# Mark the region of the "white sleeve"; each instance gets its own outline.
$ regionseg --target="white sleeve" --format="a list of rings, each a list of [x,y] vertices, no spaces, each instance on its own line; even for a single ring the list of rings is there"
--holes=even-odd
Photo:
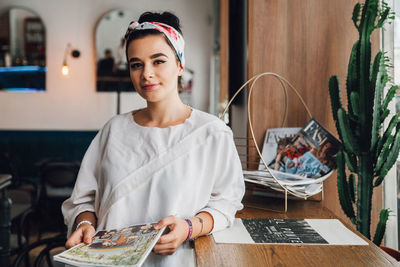
[[[215,135],[212,139],[213,150],[216,152],[212,155],[210,155],[210,167],[215,168],[209,172],[216,177],[210,180],[214,181],[212,192],[208,204],[198,212],[205,211],[212,215],[214,222],[214,226],[211,233],[230,227],[233,223],[235,216],[237,210],[241,210],[243,206],[241,202],[245,192],[245,188],[242,167],[231,133],[223,132]]]
[[[72,229],[76,218],[81,212],[88,211],[95,212],[95,208],[94,206],[96,194],[98,190],[97,176],[99,159],[101,155],[102,147],[100,143],[100,131],[92,141],[84,156],[71,197],[63,202],[61,209],[64,217],[64,221],[68,228],[68,236],[76,229]]]

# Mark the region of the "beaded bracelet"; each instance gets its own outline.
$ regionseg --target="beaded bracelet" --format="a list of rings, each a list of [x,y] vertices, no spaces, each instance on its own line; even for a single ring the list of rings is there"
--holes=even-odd
[[[185,241],[189,240],[192,234],[193,229],[191,221],[189,219],[185,219],[186,222],[188,223],[189,229],[188,235]]]
[[[79,225],[77,225],[75,230],[77,230],[82,224],[86,223],[90,225],[94,225],[90,222],[91,221],[85,220],[82,221],[77,224]]]

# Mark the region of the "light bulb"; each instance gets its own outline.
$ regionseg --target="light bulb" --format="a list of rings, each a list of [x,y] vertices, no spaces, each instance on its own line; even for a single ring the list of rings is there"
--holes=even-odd
[[[64,76],[68,75],[69,73],[69,69],[68,65],[63,65],[62,70],[61,71]]]

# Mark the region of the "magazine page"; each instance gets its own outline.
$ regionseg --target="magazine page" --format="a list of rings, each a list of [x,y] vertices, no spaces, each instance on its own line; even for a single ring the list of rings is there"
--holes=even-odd
[[[291,182],[289,182],[278,180],[282,183],[281,184],[285,185],[287,189],[301,193],[309,195],[314,195],[322,191],[322,184],[320,183],[298,184],[290,185]],[[257,179],[247,178],[244,179],[244,180],[251,183],[266,186],[277,191],[284,192],[285,190],[277,183],[273,181],[267,182],[269,181],[261,181]]]
[[[276,178],[283,179],[291,180],[296,181],[303,181],[301,182],[308,181],[313,181],[314,183],[314,179],[311,179],[304,176],[276,171],[273,169],[269,169],[271,170],[271,173],[266,170],[264,171],[255,171],[243,170],[243,174],[246,176],[256,176],[261,178],[259,179],[266,178],[272,178],[272,175],[270,174],[272,173]]]
[[[262,149],[262,157],[268,166],[276,157],[278,149],[283,149],[288,144],[289,144],[296,135],[302,128],[296,127],[291,128],[271,128],[266,131],[265,137]],[[259,165],[259,170],[264,170],[266,169],[261,159]]]
[[[54,260],[75,266],[141,266],[164,231],[165,227],[158,230],[154,229],[153,224],[142,224],[119,229],[97,231],[93,241],[89,246],[82,243],[77,245],[72,248],[54,256]]]
[[[341,147],[341,143],[337,139],[318,123],[315,119],[311,119],[298,133],[291,143],[281,150],[278,149],[275,160],[270,165],[274,170],[289,174],[293,174],[310,178],[318,178],[326,175],[333,170],[336,169],[336,155]]]
[[[326,174],[326,175],[319,178],[308,178],[303,176],[291,174],[288,174],[277,171],[271,170],[271,173],[278,179],[281,184],[286,185],[302,185],[318,183],[323,182],[327,176],[329,176],[333,170]],[[250,171],[244,170],[243,172],[245,179],[246,179],[268,183],[276,183],[272,176],[269,172],[265,171],[261,172],[262,171]]]
[[[241,219],[235,218],[233,226],[225,230],[213,233],[213,236],[216,243],[256,244],[261,243],[273,244],[316,245],[368,245],[367,242],[347,228],[337,219],[250,219]]]

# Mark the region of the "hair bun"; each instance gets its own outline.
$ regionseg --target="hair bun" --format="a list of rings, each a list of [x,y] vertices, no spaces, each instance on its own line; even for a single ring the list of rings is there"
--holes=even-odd
[[[144,12],[140,17],[138,21],[139,23],[148,22],[158,22],[166,24],[172,27],[182,34],[180,22],[179,18],[177,16],[170,12],[156,13],[158,12]]]

